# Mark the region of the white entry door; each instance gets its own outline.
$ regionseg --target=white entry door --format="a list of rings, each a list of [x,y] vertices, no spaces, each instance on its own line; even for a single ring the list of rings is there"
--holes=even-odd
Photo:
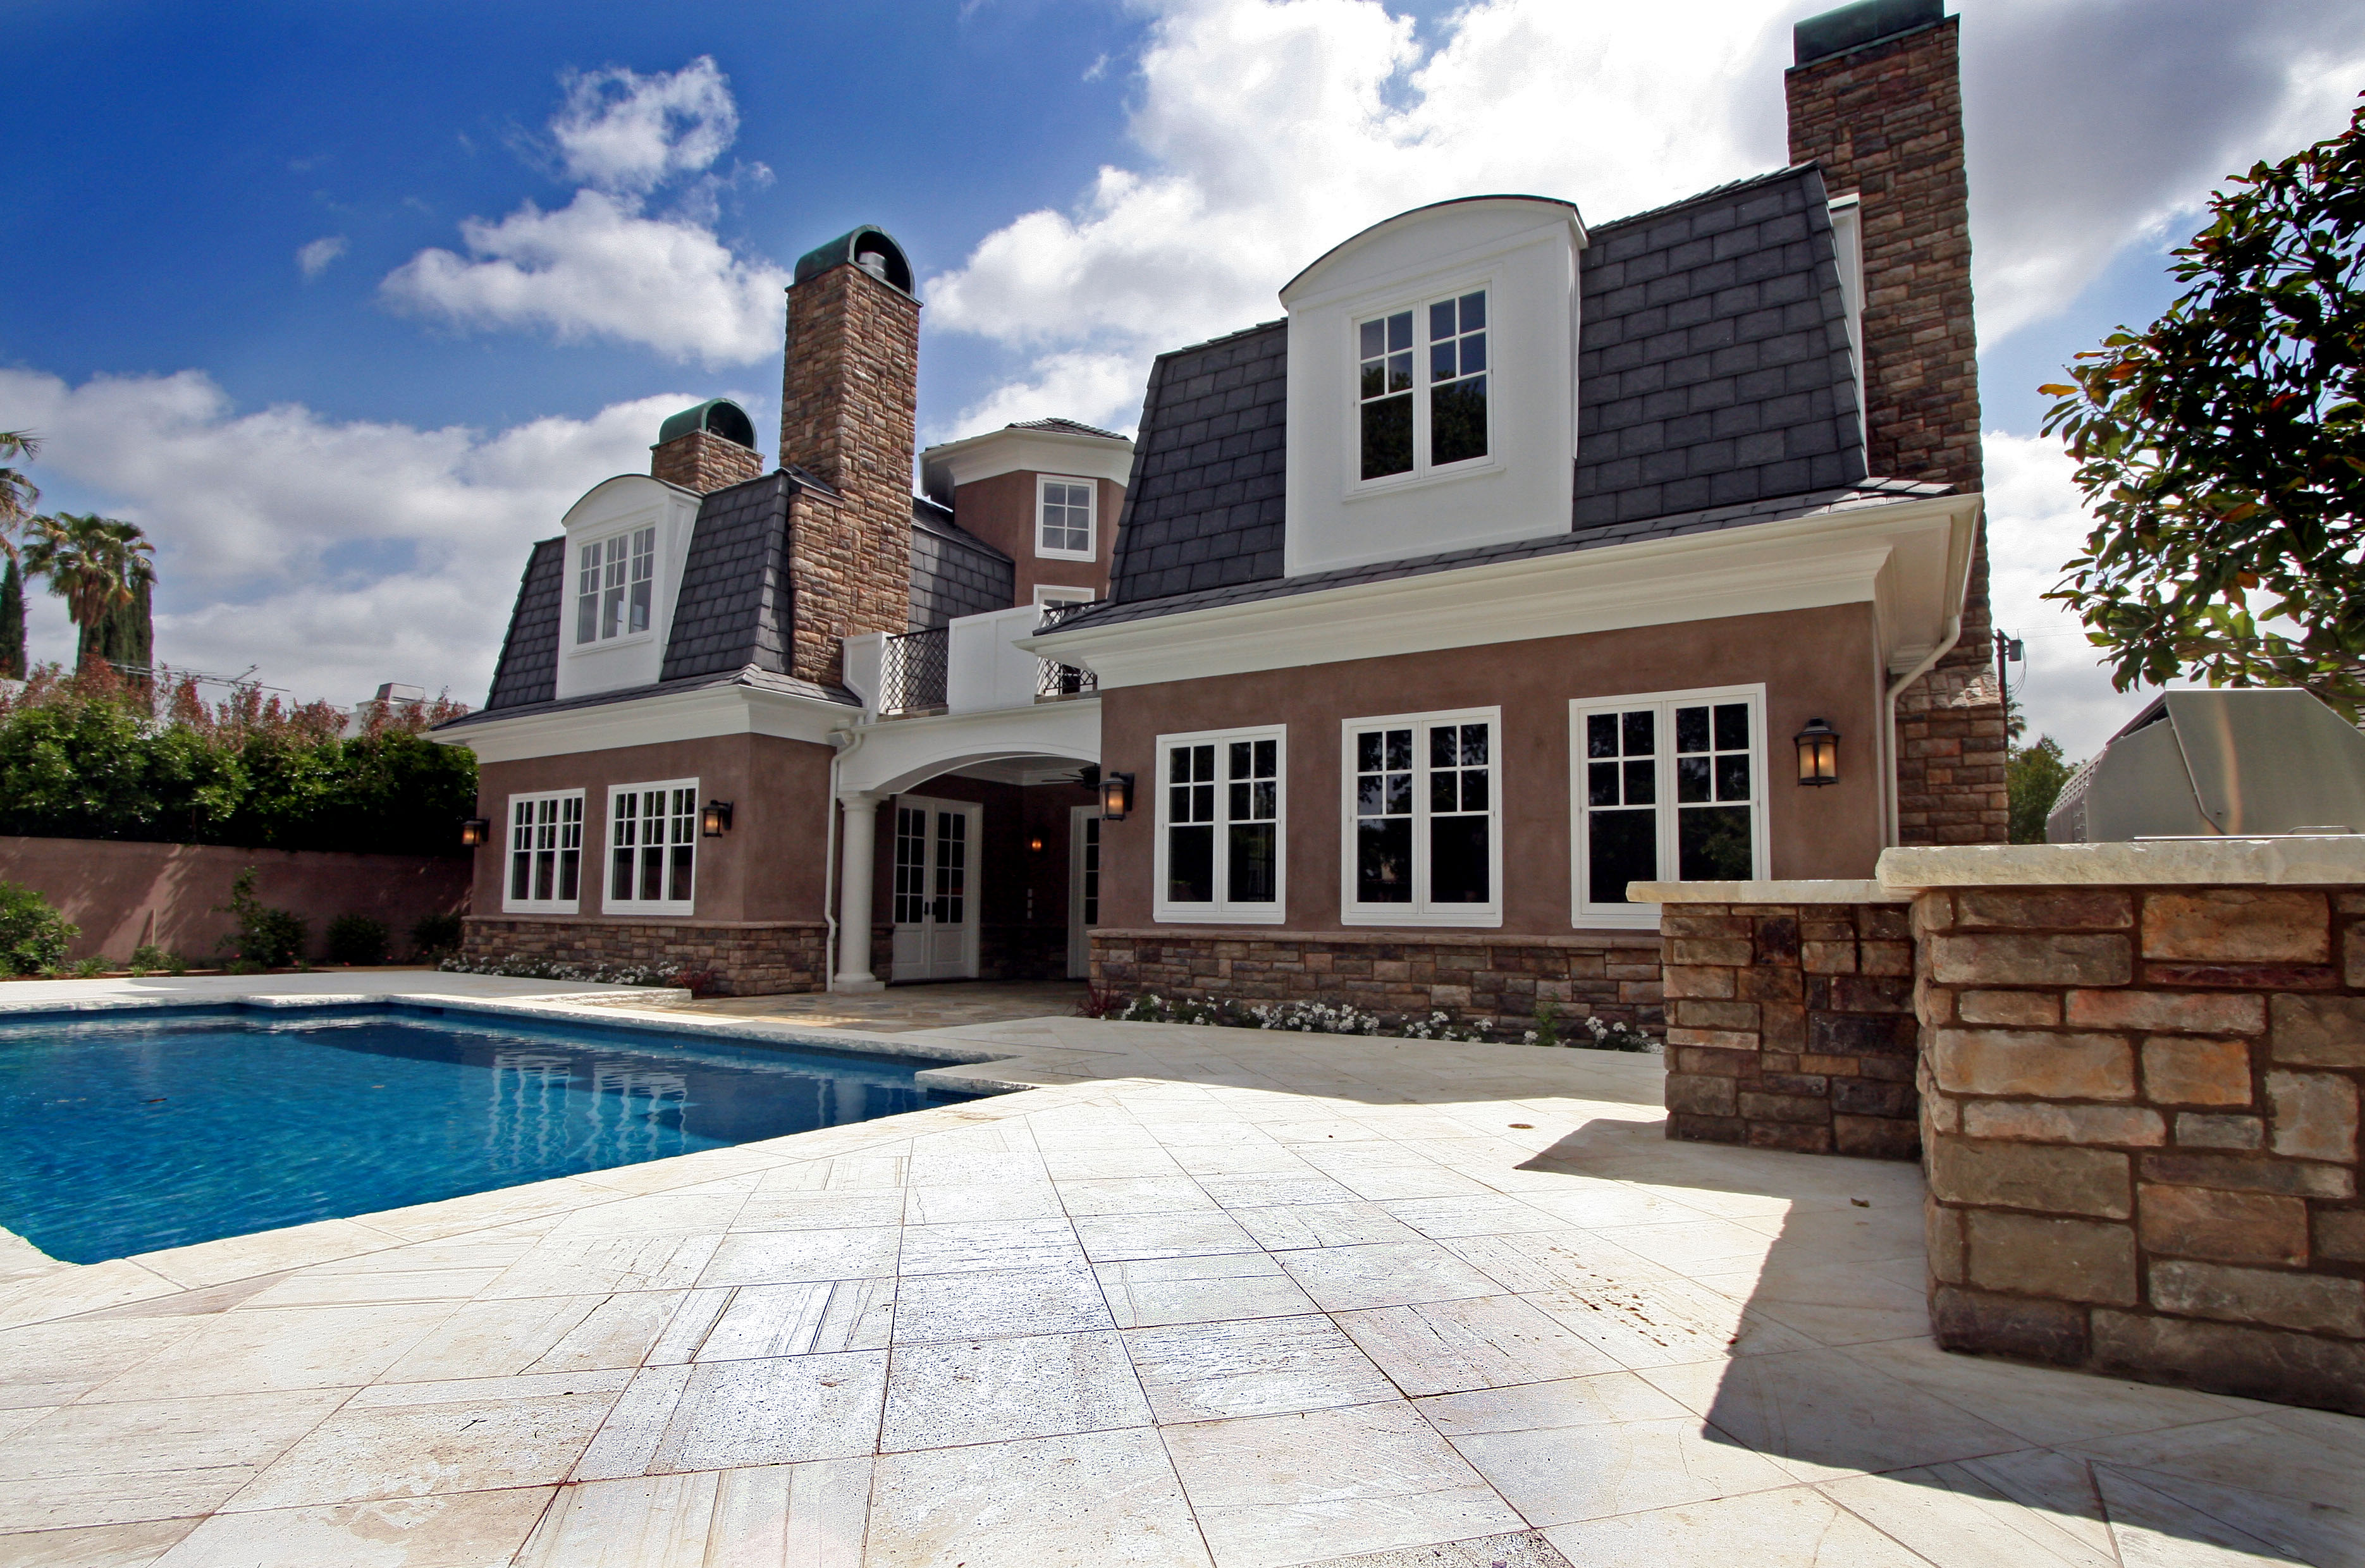
[[[1089,930],[1099,924],[1102,818],[1097,806],[1072,807],[1070,854],[1070,890],[1068,921],[1068,974],[1070,979],[1089,979]]]
[[[892,917],[892,980],[975,978],[980,966],[976,874],[981,846],[981,804],[901,795],[895,804]]]

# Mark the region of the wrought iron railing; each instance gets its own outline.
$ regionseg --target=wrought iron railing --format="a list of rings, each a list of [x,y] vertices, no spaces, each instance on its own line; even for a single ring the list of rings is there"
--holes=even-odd
[[[1037,698],[1058,698],[1097,691],[1097,677],[1093,671],[1048,659],[1038,659],[1037,689]],[[1051,600],[1044,604],[1037,630],[1038,634],[1052,630],[1075,617],[1106,604],[1105,600],[1070,601]]]
[[[949,626],[942,626],[887,637],[883,640],[879,711],[886,715],[943,709],[947,705]]]
[[[1093,692],[1097,690],[1097,677],[1093,671],[1048,659],[1038,659],[1037,694],[1038,698],[1055,698]]]

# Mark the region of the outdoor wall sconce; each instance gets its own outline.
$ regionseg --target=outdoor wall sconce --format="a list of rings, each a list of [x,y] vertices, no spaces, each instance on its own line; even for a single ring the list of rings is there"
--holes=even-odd
[[[1099,786],[1103,820],[1120,822],[1127,818],[1132,805],[1134,775],[1121,771],[1104,774]]]
[[[1806,726],[1795,738],[1798,753],[1798,782],[1803,786],[1824,786],[1837,782],[1837,756],[1840,734],[1821,717],[1810,719]]]
[[[464,847],[475,848],[482,846],[489,841],[490,823],[487,818],[467,818],[461,821],[461,842]]]
[[[1036,836],[1029,839],[1028,847],[1031,854],[1041,854],[1045,849],[1045,840],[1039,836]]]
[[[713,838],[721,836],[731,828],[734,806],[732,802],[711,801],[701,809],[701,830],[702,837]]]

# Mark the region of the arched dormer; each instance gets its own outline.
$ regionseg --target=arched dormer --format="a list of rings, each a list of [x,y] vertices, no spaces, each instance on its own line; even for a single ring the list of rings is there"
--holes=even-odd
[[[1571,526],[1575,436],[1578,258],[1586,232],[1573,203],[1531,196],[1484,196],[1430,205],[1379,222],[1324,253],[1280,292],[1288,318],[1289,394],[1284,571],[1295,575],[1564,532]]]
[[[701,502],[698,492],[652,476],[628,474],[612,477],[590,488],[565,515],[565,560],[555,697],[561,700],[651,684],[659,678],[682,571]]]

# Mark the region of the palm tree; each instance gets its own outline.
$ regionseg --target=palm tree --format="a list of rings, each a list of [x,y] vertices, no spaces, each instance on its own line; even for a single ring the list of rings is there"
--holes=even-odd
[[[26,635],[22,577],[16,535],[18,527],[29,517],[40,493],[26,475],[13,467],[0,467],[0,554],[5,554],[5,566],[0,567],[0,678],[21,679],[27,675]],[[39,454],[39,438],[28,431],[0,431],[0,459],[32,458]]]
[[[33,518],[27,525],[23,558],[26,574],[47,577],[52,592],[66,600],[70,617],[79,630],[77,668],[85,671],[105,661],[123,662],[108,633],[121,608],[141,601],[154,580],[152,547],[136,525],[95,515],[64,513]]]

